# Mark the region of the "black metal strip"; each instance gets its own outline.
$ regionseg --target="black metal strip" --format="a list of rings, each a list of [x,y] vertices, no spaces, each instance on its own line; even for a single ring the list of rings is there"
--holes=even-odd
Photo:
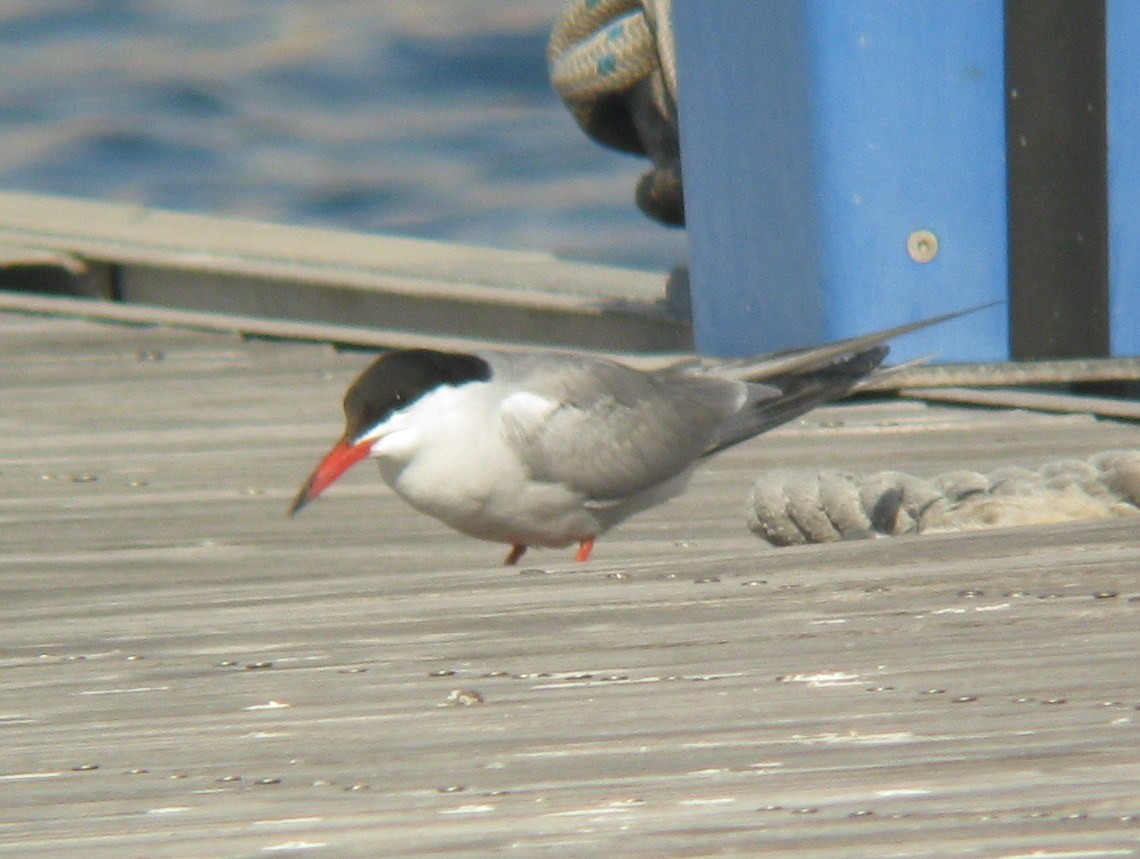
[[[1105,11],[1105,0],[1005,0],[1011,354],[1016,359],[1109,355],[1109,325]]]

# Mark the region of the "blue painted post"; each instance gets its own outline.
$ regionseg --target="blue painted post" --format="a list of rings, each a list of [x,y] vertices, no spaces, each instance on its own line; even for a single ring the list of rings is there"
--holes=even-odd
[[[1140,71],[1136,51],[1140,41],[1140,5],[1133,0],[1107,0],[1107,26],[1109,238],[1110,336],[1112,355],[1140,355]]]
[[[1002,0],[674,0],[682,154],[696,343],[702,353],[740,356],[768,349],[811,345],[1007,297],[1007,247]],[[993,360],[1008,355],[1008,326],[1004,308],[998,308],[906,338],[893,352],[894,361],[933,353],[939,360]]]

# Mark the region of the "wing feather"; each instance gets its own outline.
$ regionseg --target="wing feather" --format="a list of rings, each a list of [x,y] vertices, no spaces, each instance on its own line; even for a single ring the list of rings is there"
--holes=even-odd
[[[619,500],[676,476],[688,469],[717,439],[719,426],[749,400],[744,383],[685,372],[647,373],[610,362],[578,356],[530,355],[495,356],[496,375],[526,379],[526,399],[505,398],[500,413],[501,432],[535,480],[562,484],[596,504]],[[535,396],[555,404],[544,414],[533,407]],[[780,392],[770,388],[773,398]]]

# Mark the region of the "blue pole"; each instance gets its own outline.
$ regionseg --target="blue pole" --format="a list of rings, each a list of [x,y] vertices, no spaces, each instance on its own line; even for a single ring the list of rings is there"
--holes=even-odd
[[[1006,205],[1002,1],[993,0],[673,0],[679,79],[681,139],[695,332],[698,349],[709,354],[737,355],[822,342],[1007,297]],[[906,338],[892,356],[897,360],[933,353],[942,360],[992,360],[1007,356],[1008,326],[1001,308]]]
[[[1137,61],[1137,47],[1140,43],[1140,5],[1133,0],[1107,0],[1107,23],[1109,238],[1110,338],[1112,355],[1140,355],[1140,65]]]

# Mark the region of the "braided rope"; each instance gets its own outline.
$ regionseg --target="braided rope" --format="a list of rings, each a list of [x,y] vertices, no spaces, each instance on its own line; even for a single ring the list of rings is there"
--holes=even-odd
[[[746,516],[749,529],[775,547],[914,533],[930,533],[1140,515],[1140,451],[1105,451],[1085,460],[1062,460],[1045,464],[1035,471],[1016,467],[1002,468],[988,475],[966,470],[945,473],[929,480],[892,470],[864,476],[832,471],[808,472],[776,471],[763,474],[752,487]]]
[[[654,38],[638,0],[578,0],[567,7],[557,21],[551,34],[548,50],[551,80],[555,89],[568,104],[577,105],[594,100],[605,94],[623,92],[658,68]]]
[[[664,38],[659,48],[655,30],[663,29],[671,37],[668,4],[652,1],[644,10],[642,0],[573,0],[565,8],[552,29],[547,54],[552,84],[563,100],[573,107],[581,108],[605,96],[624,92],[638,82],[666,66],[665,76],[675,99],[676,91],[671,38]]]
[[[636,204],[647,215],[671,226],[684,225],[679,136],[676,112],[677,77],[671,13],[672,0],[570,0],[553,26],[547,53],[552,83],[580,127],[601,145],[650,158],[654,167],[641,177],[635,191]]]

